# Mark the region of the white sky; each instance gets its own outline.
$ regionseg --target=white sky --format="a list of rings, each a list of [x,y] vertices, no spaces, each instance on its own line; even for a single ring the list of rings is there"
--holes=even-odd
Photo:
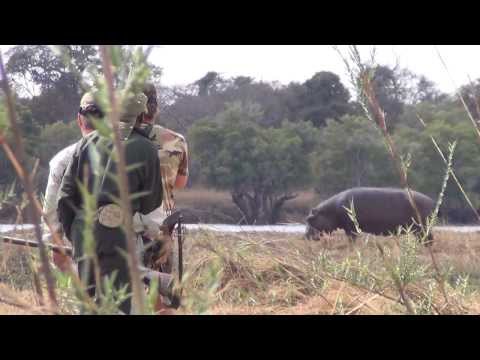
[[[285,85],[292,81],[302,82],[320,71],[331,71],[340,75],[344,84],[349,85],[344,65],[339,56],[329,45],[163,45],[154,50],[151,55],[152,62],[164,68],[163,85],[183,85],[194,82],[210,71],[216,71],[227,77],[242,75],[254,77],[256,80],[277,81]],[[442,65],[433,45],[377,45],[377,61],[381,64],[393,65],[398,61],[401,67],[406,67],[418,74],[423,74],[436,83],[440,90],[451,93],[455,88],[448,74]],[[473,79],[480,78],[480,45],[439,45],[437,47],[445,61],[457,86],[465,84],[469,76]],[[360,48],[366,58],[371,46],[361,45]],[[12,46],[0,45],[3,52]],[[345,50],[346,46],[340,46],[340,50]]]

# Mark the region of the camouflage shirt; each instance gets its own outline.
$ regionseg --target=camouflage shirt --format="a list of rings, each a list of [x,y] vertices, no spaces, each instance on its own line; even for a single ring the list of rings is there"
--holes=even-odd
[[[142,124],[141,127],[149,136],[150,140],[157,146],[160,162],[164,200],[161,208],[154,210],[157,216],[165,217],[167,211],[173,209],[175,205],[173,192],[177,176],[188,176],[188,149],[186,140],[182,135],[159,125]]]

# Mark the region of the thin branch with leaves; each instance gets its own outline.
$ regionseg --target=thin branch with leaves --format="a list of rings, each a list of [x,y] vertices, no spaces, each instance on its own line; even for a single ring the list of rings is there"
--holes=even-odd
[[[51,269],[49,264],[47,251],[42,236],[42,231],[40,223],[40,218],[35,208],[35,200],[34,189],[32,179],[27,173],[23,165],[25,157],[25,151],[22,139],[22,134],[17,122],[13,99],[8,82],[8,78],[6,73],[1,51],[0,54],[0,72],[2,87],[5,94],[8,113],[9,115],[10,127],[13,133],[17,153],[18,163],[16,168],[23,183],[29,202],[29,211],[34,223],[35,235],[39,244],[39,250],[42,267],[42,271],[45,276],[50,301],[54,307],[58,307],[55,291],[55,286]]]

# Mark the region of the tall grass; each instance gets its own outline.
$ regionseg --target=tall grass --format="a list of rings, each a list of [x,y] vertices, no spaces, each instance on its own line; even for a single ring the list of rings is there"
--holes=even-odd
[[[455,314],[476,313],[480,308],[480,270],[475,242],[478,238],[467,239],[461,235],[437,234],[433,247],[421,247],[411,228],[388,237],[374,237],[363,234],[356,218],[355,207],[353,202],[347,211],[363,241],[351,246],[344,236],[335,233],[322,242],[306,242],[297,236],[285,235],[217,235],[202,231],[191,233],[185,249],[187,270],[182,285],[186,296],[180,313],[201,314],[224,313],[281,313],[356,314],[368,313],[401,314]],[[131,217],[127,215],[127,228],[129,269],[133,284],[133,294],[113,286],[114,277],[101,279],[98,273],[98,261],[95,256],[92,223],[87,221],[85,232],[86,256],[94,265],[99,302],[95,304],[87,295],[76,274],[61,273],[54,268],[48,278],[49,263],[40,250],[40,258],[46,278],[45,283],[37,280],[35,271],[30,274],[20,251],[4,260],[21,262],[13,264],[0,262],[1,269],[14,268],[6,282],[20,290],[19,283],[24,284],[26,288],[36,288],[39,295],[46,284],[54,308],[30,304],[0,287],[0,301],[8,306],[35,313],[52,313],[75,314],[81,313],[104,314],[118,313],[120,303],[133,295],[136,314],[152,314],[155,300],[155,285],[147,298],[140,280]],[[370,71],[376,64],[373,54],[368,63],[364,63],[356,47],[350,47],[349,58],[342,57],[357,90],[359,100],[368,118],[375,123],[384,137],[387,150],[398,173],[401,186],[405,188],[416,211],[417,222],[425,228],[421,239],[425,241],[436,221],[447,183],[451,176],[461,186],[453,171],[455,143],[449,145],[449,152],[445,155],[432,137],[433,143],[443,160],[446,170],[433,215],[423,224],[412,196],[408,179],[409,158],[399,154],[387,127],[385,115],[376,98]],[[114,79],[120,72],[114,73],[118,48],[101,47],[101,52],[105,74],[94,79],[103,86],[103,100],[108,110],[112,130],[108,133],[115,141],[114,153],[119,165],[119,182],[123,207],[129,214],[128,188],[122,143],[118,133],[118,117],[121,107],[121,99],[117,99],[114,90]],[[28,191],[28,177],[22,163],[3,140],[3,146]],[[83,189],[82,195],[86,205],[87,218],[93,218],[96,194]],[[32,192],[28,201],[38,218],[42,213]],[[222,197],[215,193],[215,201],[221,202]],[[212,198],[212,193],[206,193],[205,198]],[[7,254],[2,247],[0,255]],[[8,86],[3,73],[4,86]],[[15,118],[9,122],[15,126]],[[17,139],[21,144],[21,135]]]
[[[449,304],[445,303],[441,288],[435,278],[436,273],[432,266],[428,250],[418,242],[412,233],[401,234],[396,242],[394,237],[378,237],[376,241],[361,242],[353,247],[344,245],[349,242],[346,237],[335,232],[332,239],[333,246],[327,249],[323,242],[306,242],[294,235],[266,234],[222,236],[207,232],[191,233],[186,262],[189,272],[185,280],[185,290],[188,301],[182,312],[187,313],[257,313],[262,314],[287,313],[352,314],[362,313],[405,314],[453,314],[474,313],[480,299],[476,293],[478,286],[470,282],[466,276],[461,275],[454,281],[448,281],[444,286],[449,298]],[[436,247],[441,255],[454,262],[460,254],[451,250],[450,246],[464,242],[462,236],[442,233],[438,238]],[[378,256],[378,244],[382,249],[384,258]],[[399,283],[404,294],[403,299],[398,292]]]

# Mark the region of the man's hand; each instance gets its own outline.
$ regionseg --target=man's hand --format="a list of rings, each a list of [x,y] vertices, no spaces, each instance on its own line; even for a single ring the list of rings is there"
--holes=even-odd
[[[72,269],[73,265],[72,260],[68,255],[65,255],[59,252],[53,252],[53,261],[56,266],[60,271],[64,272],[68,272],[69,269]]]
[[[133,217],[133,223],[134,231],[152,240],[159,238],[161,234],[160,226],[155,222],[148,217],[137,212]]]
[[[137,212],[133,217],[133,225],[135,233],[141,234],[153,242],[150,252],[154,254],[150,261],[156,267],[166,263],[173,249],[173,241],[168,224],[159,225],[148,217]]]
[[[173,249],[173,241],[172,237],[168,234],[164,233],[162,237],[163,237],[161,241],[162,242],[162,246],[156,257],[155,261],[155,265],[158,266],[166,263]]]
[[[59,270],[63,272],[67,272],[71,269],[73,269],[73,264],[71,256],[54,251],[52,256],[54,264]],[[61,230],[57,229],[54,237],[51,233],[44,236],[44,241],[50,241],[59,246],[65,246],[63,238],[63,233]]]

